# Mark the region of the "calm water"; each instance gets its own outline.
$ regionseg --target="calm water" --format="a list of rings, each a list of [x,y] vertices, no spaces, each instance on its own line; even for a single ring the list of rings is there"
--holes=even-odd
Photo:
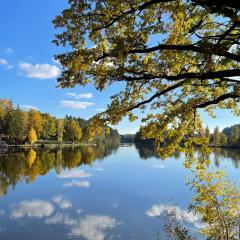
[[[75,149],[53,150],[26,150],[25,152],[0,155],[0,239],[9,240],[21,239],[28,240],[58,239],[59,240],[71,238],[89,240],[108,240],[121,239],[125,240],[134,239],[142,240],[151,239],[165,239],[162,229],[163,222],[158,216],[169,209],[172,204],[177,204],[177,213],[186,216],[184,222],[194,233],[200,226],[197,218],[186,211],[192,195],[185,183],[185,177],[189,172],[183,168],[182,163],[184,158],[182,154],[178,154],[166,160],[161,160],[148,148],[137,148],[133,145],[123,146],[102,146],[95,149],[89,147]],[[237,180],[239,176],[240,152],[234,150],[228,151],[224,150],[211,155],[212,165],[226,169],[232,179]]]

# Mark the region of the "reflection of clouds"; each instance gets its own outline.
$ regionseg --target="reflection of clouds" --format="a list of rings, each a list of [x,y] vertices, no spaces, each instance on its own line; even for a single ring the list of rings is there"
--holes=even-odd
[[[202,228],[203,226],[203,224],[199,221],[199,217],[197,215],[190,211],[184,210],[177,206],[167,205],[161,204],[157,204],[159,205],[154,205],[149,209],[146,211],[146,215],[147,215],[150,217],[158,217],[165,213],[169,214],[174,213],[176,220],[180,221],[184,221],[190,223],[191,223],[197,228]]]
[[[78,219],[71,218],[66,214],[58,212],[54,216],[50,217],[45,220],[45,223],[49,225],[54,224],[63,224],[70,227],[70,232],[68,235],[72,237],[81,236],[88,240],[104,240],[106,236],[105,230],[113,228],[118,225],[120,224],[117,220],[109,216],[105,215],[88,215],[83,218],[78,220]]]
[[[54,216],[51,217],[46,219],[45,222],[47,224],[64,224],[68,226],[72,226],[77,224],[79,222],[75,219],[71,218],[66,214],[62,214],[64,213],[57,212]]]
[[[95,168],[95,171],[104,171],[104,169],[102,168]]]
[[[165,167],[165,166],[161,164],[156,164],[158,165],[154,165],[153,168],[158,169],[164,169]]]
[[[65,198],[61,195],[53,197],[52,201],[57,204],[60,208],[65,209],[70,208],[72,207],[72,203],[66,198]]]
[[[81,209],[76,209],[76,213],[79,214],[80,214],[84,211]]]
[[[5,211],[1,209],[0,210],[0,216],[3,216],[5,213]]]
[[[73,237],[82,237],[87,240],[104,240],[107,235],[107,231],[121,224],[120,222],[110,216],[106,215],[81,215],[82,210],[78,208],[74,210],[76,217],[70,217],[69,213],[64,210],[60,210],[54,213],[56,207],[58,206],[62,209],[66,209],[72,207],[72,203],[66,198],[61,195],[52,198],[52,202],[40,200],[24,201],[14,205],[10,215],[11,219],[19,219],[24,217],[43,218],[43,216],[45,220],[45,224],[50,225],[59,225],[61,224],[69,228],[68,236]],[[111,235],[108,239],[115,239],[119,237]],[[0,228],[0,234],[1,232],[1,226]]]
[[[112,204],[113,209],[114,208],[117,208],[119,206],[117,205],[119,204],[116,203]]]
[[[60,178],[80,178],[89,177],[93,176],[91,174],[84,171],[85,170],[79,170],[77,169],[75,170],[63,172],[59,175],[57,176]]]
[[[1,226],[0,226],[0,234],[4,233],[2,232],[7,230],[5,227]]]
[[[86,188],[90,187],[90,182],[88,181],[79,181],[73,180],[70,182],[65,183],[64,182],[63,187],[82,187]]]
[[[23,201],[13,207],[10,217],[14,219],[21,218],[26,216],[30,217],[34,217],[38,218],[47,217],[51,215],[54,211],[54,207],[51,203],[47,201],[37,200],[33,200],[31,201]]]
[[[106,215],[87,215],[87,216],[80,220],[76,225],[71,228],[71,231],[70,236],[81,236],[87,239],[88,240],[104,240],[107,234],[103,231],[105,230],[113,228],[119,224],[116,219]]]

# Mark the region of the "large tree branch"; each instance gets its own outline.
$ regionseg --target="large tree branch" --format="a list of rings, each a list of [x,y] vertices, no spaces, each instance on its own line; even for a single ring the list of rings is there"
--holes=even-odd
[[[156,98],[158,98],[163,95],[180,87],[186,83],[187,81],[188,80],[183,80],[179,82],[178,83],[171,86],[155,94],[148,99],[137,104],[127,109],[127,112],[138,108],[141,106],[151,102],[152,101]]]
[[[212,100],[207,101],[202,103],[195,106],[195,108],[204,108],[208,106],[217,104],[222,101],[229,99],[233,99],[240,98],[240,95],[235,93],[228,93],[224,94]]]
[[[201,47],[196,46],[192,44],[186,45],[174,45],[164,44],[160,44],[154,47],[142,49],[134,49],[129,51],[128,53],[147,53],[154,52],[160,50],[167,50],[186,51],[191,51],[201,53],[210,53],[215,55],[224,57],[240,62],[240,56],[226,51],[227,52],[221,52],[219,49],[219,45],[217,48],[205,49],[204,49]]]
[[[142,80],[161,79],[165,79],[171,81],[176,81],[184,79],[198,79],[203,80],[219,78],[220,79],[225,78],[227,81],[227,78],[232,77],[240,77],[240,69],[232,69],[228,70],[225,70],[213,72],[201,73],[186,73],[175,75],[162,75],[156,76],[148,74],[144,74],[141,76],[122,76],[122,80],[123,79],[126,81],[135,81]],[[239,81],[234,81],[234,79],[231,81],[234,82],[239,83]],[[229,81],[231,80],[230,78]]]
[[[197,5],[212,7],[215,7],[220,9],[227,8],[234,8],[240,10],[239,0],[222,1],[220,0],[192,0],[192,2],[193,2]]]
[[[227,51],[223,51],[219,50],[219,45],[215,47],[214,44],[212,48],[205,49],[202,47],[197,46],[192,44],[184,45],[174,45],[164,44],[160,44],[158,45],[150,48],[134,49],[127,51],[127,54],[135,54],[148,53],[155,52],[160,50],[164,50],[183,51],[190,51],[200,53],[207,53],[219,56],[224,57],[240,62],[240,55],[237,55]],[[116,57],[115,55],[110,52],[106,53],[105,52],[102,56],[98,57],[95,61],[98,61],[108,57]]]

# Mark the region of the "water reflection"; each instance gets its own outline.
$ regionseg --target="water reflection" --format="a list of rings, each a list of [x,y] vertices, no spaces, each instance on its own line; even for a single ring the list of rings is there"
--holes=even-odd
[[[203,155],[205,159],[211,159],[213,160],[216,167],[220,167],[221,166],[221,162],[228,160],[230,160],[232,164],[235,168],[239,168],[240,166],[240,149],[238,148],[211,148],[211,153],[207,155]],[[146,160],[153,158],[163,159],[161,155],[157,152],[155,151],[153,147],[147,145],[143,145],[135,144],[136,148],[141,159]],[[176,160],[179,160],[181,157],[181,152],[177,151],[171,156]],[[196,149],[196,154],[198,154],[198,159],[202,158],[202,156],[200,156],[204,153],[198,151],[198,149]],[[161,165],[159,165],[159,168],[161,168]]]
[[[58,175],[59,178],[77,178],[90,177],[89,173],[86,173],[82,170],[77,169],[68,172],[67,169],[72,169],[82,165],[91,165],[96,159],[101,160],[115,152],[116,152],[119,146],[118,144],[103,144],[96,147],[88,147],[56,149],[47,149],[43,150],[39,149],[32,149],[26,150],[16,153],[5,154],[0,156],[0,195],[6,194],[10,186],[14,187],[18,182],[22,181],[28,183],[30,183],[36,180],[37,176],[42,175],[46,175],[50,170],[54,169]],[[235,168],[239,168],[240,164],[240,149],[214,148],[208,157],[214,160],[215,166],[219,167],[222,161],[230,160]],[[140,158],[146,160],[153,158],[163,159],[151,146],[143,145],[135,145]],[[62,186],[67,187],[80,187],[87,188],[91,185],[88,181],[72,180],[67,182]],[[175,152],[172,158],[178,161],[181,157],[181,152]],[[159,163],[154,165],[153,168],[159,169],[163,169],[164,165]],[[102,171],[102,168],[96,168],[96,171]]]
[[[56,149],[31,149],[25,150],[15,153],[11,153],[5,154],[0,156],[0,195],[6,194],[10,186],[15,187],[16,184],[21,181],[28,183],[30,183],[36,180],[37,176],[42,175],[46,175],[50,170],[54,169],[60,178],[69,178],[86,177],[86,173],[81,170],[67,172],[63,171],[67,169],[72,169],[82,165],[91,165],[95,159],[102,160],[109,155],[117,151],[118,145],[116,144],[111,144],[103,145],[99,145],[96,147],[87,147]],[[90,184],[86,183],[88,182],[75,181],[65,184],[65,187],[74,186],[84,186],[86,187]],[[97,169],[100,171],[102,169]]]
[[[49,226],[54,225],[62,225],[68,228],[67,233],[68,237],[74,237],[81,236],[88,240],[104,240],[106,236],[106,230],[114,228],[123,223],[108,215],[90,214],[83,216],[82,214],[81,216],[82,210],[78,209],[74,209],[75,213],[75,216],[70,216],[68,212],[63,210],[73,207],[72,203],[66,198],[62,196],[53,197],[51,201],[37,200],[23,201],[13,206],[10,215],[10,219],[14,220],[26,218],[33,219],[43,219],[44,223]]]
[[[135,145],[138,152],[140,158],[144,160],[148,160],[147,159],[155,157],[156,158],[163,159],[163,157],[156,151],[155,150],[153,146],[145,144],[142,144],[136,143],[136,145]],[[181,153],[178,151],[177,151],[171,156],[175,158],[175,160],[176,160],[180,159]]]

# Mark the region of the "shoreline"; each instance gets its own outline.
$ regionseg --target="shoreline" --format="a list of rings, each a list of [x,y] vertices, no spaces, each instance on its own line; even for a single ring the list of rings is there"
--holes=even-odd
[[[66,147],[70,147],[87,146],[94,146],[97,144],[93,143],[73,143],[75,144],[69,143],[58,144],[56,143],[38,143],[36,144],[11,144],[7,145],[7,148],[12,148],[16,147],[21,148],[51,148]]]

